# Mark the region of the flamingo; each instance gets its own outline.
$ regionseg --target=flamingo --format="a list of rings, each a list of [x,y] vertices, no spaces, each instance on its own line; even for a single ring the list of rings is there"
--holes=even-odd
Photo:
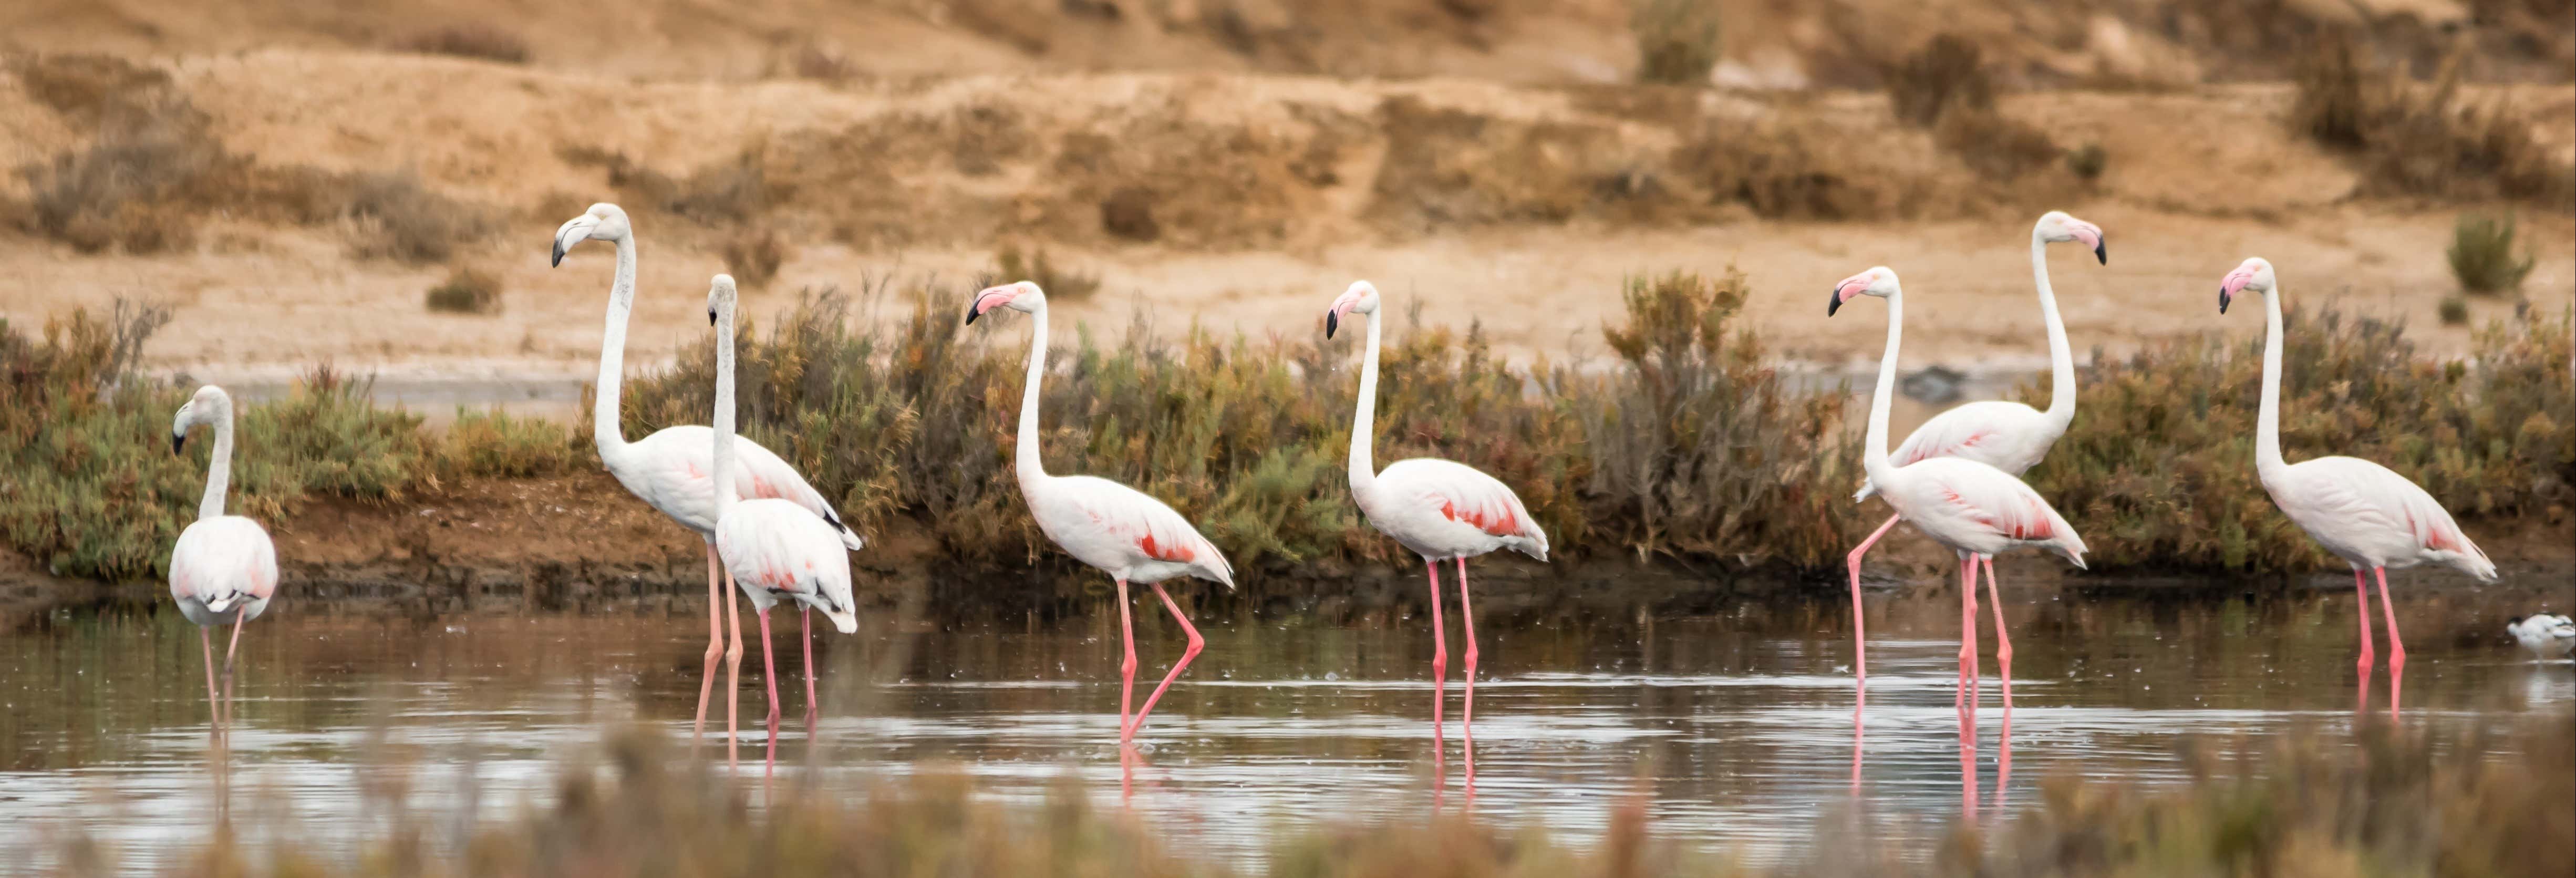
[[[1326,314],[1326,338],[1332,337],[1344,315],[1359,314],[1370,317],[1349,455],[1349,481],[1353,499],[1374,527],[1423,558],[1429,582],[1435,651],[1433,655],[1435,763],[1445,746],[1441,716],[1445,693],[1446,652],[1437,575],[1439,561],[1455,560],[1466,645],[1463,655],[1465,688],[1462,734],[1469,789],[1473,786],[1472,704],[1478,653],[1466,576],[1466,559],[1507,548],[1544,562],[1548,551],[1548,537],[1512,490],[1490,475],[1455,461],[1425,458],[1402,459],[1377,472],[1372,466],[1373,418],[1381,338],[1380,293],[1366,280],[1354,282],[1332,302]]]
[[[2070,525],[2036,492],[2012,474],[1987,463],[1963,457],[1934,457],[1899,465],[1884,451],[1902,327],[1901,285],[1895,272],[1881,265],[1837,283],[1828,310],[1829,317],[1854,297],[1865,295],[1887,299],[1890,315],[1887,341],[1874,393],[1863,455],[1864,467],[1871,484],[1903,520],[1959,555],[1963,587],[1962,644],[1960,652],[1960,707],[1972,711],[1976,673],[1975,566],[2002,551],[2020,547],[2040,548],[2061,554],[2081,569],[2086,546]],[[2007,717],[2012,704],[2008,676],[2004,688]],[[1999,659],[2008,663],[2009,651],[2000,651]]]
[[[1958,457],[1981,462],[2017,477],[2040,461],[2071,424],[2076,402],[2075,373],[2068,342],[2047,269],[2047,243],[2076,242],[2089,248],[2101,264],[2108,264],[2105,240],[2101,227],[2052,210],[2038,219],[2031,231],[2031,263],[2051,359],[2051,401],[2044,412],[2023,403],[1997,400],[1971,402],[1945,411],[1919,426],[1890,456],[1897,467],[1936,457]],[[1856,687],[1865,699],[1866,671],[1864,626],[1860,589],[1860,568],[1863,555],[1902,518],[1894,514],[1851,552],[1847,560],[1854,610]],[[1996,627],[2000,672],[2009,687],[2011,649],[1989,559],[1985,567]],[[1878,491],[1874,482],[1865,481],[1854,501],[1864,501]],[[1974,602],[1973,587],[1967,599]]]
[[[817,714],[810,614],[819,608],[843,635],[856,632],[855,604],[843,531],[801,503],[774,497],[739,499],[731,471],[742,458],[735,453],[734,351],[736,286],[729,274],[714,275],[708,298],[709,317],[716,330],[716,383],[710,455],[717,514],[712,541],[731,579],[738,584],[756,610],[763,646],[762,657],[768,700],[768,769],[774,771],[781,714],[769,622],[771,609],[783,599],[798,604],[802,620],[808,735],[812,733]]]
[[[211,722],[218,729],[224,724],[240,635],[245,624],[266,610],[279,580],[274,543],[261,525],[249,517],[224,514],[235,428],[231,396],[215,385],[205,385],[177,410],[172,427],[173,453],[184,453],[184,442],[192,425],[211,425],[214,435],[207,480],[196,521],[183,530],[174,546],[169,567],[171,592],[183,616],[199,627],[206,666]],[[223,698],[218,699],[210,628],[228,622],[233,628],[222,669]]]
[[[1051,476],[1043,470],[1038,447],[1040,388],[1048,346],[1046,297],[1038,284],[1024,281],[979,290],[965,318],[966,324],[999,307],[1032,315],[1032,338],[1014,452],[1017,479],[1031,514],[1043,534],[1075,559],[1110,574],[1116,581],[1123,641],[1120,745],[1123,756],[1158,700],[1203,648],[1205,640],[1165,590],[1162,581],[1188,575],[1234,588],[1231,569],[1221,552],[1176,511],[1153,497],[1110,480],[1089,476]],[[1188,638],[1183,654],[1130,720],[1129,713],[1137,663],[1128,592],[1129,582],[1149,583]]]
[[[2507,630],[2525,650],[2531,652],[2535,663],[2552,654],[2563,656],[2576,650],[2576,621],[2565,615],[2536,614],[2509,622]]]
[[[632,494],[701,537],[707,547],[710,606],[710,636],[692,740],[702,740],[714,672],[719,656],[726,662],[729,693],[736,691],[743,648],[737,608],[723,597],[716,541],[717,503],[711,477],[713,438],[709,428],[693,425],[669,426],[631,444],[623,437],[619,412],[622,355],[636,288],[636,247],[628,215],[615,204],[599,203],[558,227],[550,261],[557,267],[570,249],[585,240],[611,241],[617,252],[596,389],[594,428],[596,448],[605,468]],[[780,457],[747,438],[735,442],[730,478],[739,496],[785,499],[807,510],[839,532],[842,545],[853,552],[863,547],[863,540],[842,522],[827,500]],[[729,694],[727,722],[729,762],[732,758],[737,724],[733,696]],[[731,636],[729,645],[718,617],[730,622]]]
[[[2387,592],[2386,569],[2429,563],[2449,566],[2487,583],[2498,580],[2496,567],[2459,528],[2452,517],[2427,491],[2382,465],[2352,457],[2328,456],[2288,465],[2282,457],[2278,428],[2283,328],[2274,268],[2267,260],[2250,257],[2222,279],[2219,296],[2221,315],[2240,292],[2253,291],[2264,296],[2267,323],[2255,456],[2258,477],[2280,510],[2330,552],[2350,564],[2355,576],[2361,643],[2357,666],[2365,693],[2374,658],[2362,571],[2367,567],[2376,577],[2392,651],[2390,663],[2391,717],[2396,718],[2405,652]]]

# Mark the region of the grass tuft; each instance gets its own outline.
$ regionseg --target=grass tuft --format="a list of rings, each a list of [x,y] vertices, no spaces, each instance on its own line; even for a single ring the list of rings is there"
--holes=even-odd
[[[1994,104],[1994,87],[1982,64],[1982,52],[1974,42],[1959,35],[1945,32],[1936,36],[1883,75],[1894,113],[1901,122],[1917,127],[1931,127],[1954,108],[1976,113],[1992,111]]]
[[[728,272],[750,290],[766,289],[788,258],[788,251],[784,240],[773,230],[766,227],[744,227],[726,238],[721,247],[721,258]]]
[[[438,28],[421,33],[403,43],[401,48],[414,52],[487,60],[511,64],[524,64],[530,59],[530,50],[526,41],[515,33],[485,24],[464,24]]]
[[[499,279],[494,275],[471,268],[460,267],[453,270],[445,280],[425,292],[424,303],[426,309],[433,312],[486,315],[498,313],[501,308]]]
[[[2499,219],[2490,215],[2470,213],[2461,215],[2455,224],[2454,239],[2446,254],[2453,275],[2464,292],[2491,295],[2519,289],[2536,262],[2528,250],[2516,258],[2517,221],[2510,213]]]
[[[1639,54],[1638,82],[1675,85],[1706,85],[1720,57],[1720,17],[1715,0],[1638,0],[1630,18],[1630,29]]]
[[[2432,83],[2420,85],[2372,63],[2365,48],[2349,33],[2331,31],[2310,43],[2294,65],[2298,92],[2291,113],[2292,127],[2324,145],[2352,154],[2360,164],[2366,193],[2457,200],[2519,199],[2560,209],[2576,194],[2576,170],[2559,161],[2554,150],[2535,137],[2530,121],[2508,103],[2474,105],[2461,95],[2459,84],[2464,57],[2458,51],[2446,58]]]
[[[1044,290],[1050,300],[1076,301],[1088,299],[1098,292],[1103,283],[1099,275],[1056,265],[1042,247],[1026,255],[1015,245],[1007,244],[994,255],[995,268],[987,280],[988,284],[1009,283],[1024,280],[1035,282]]]

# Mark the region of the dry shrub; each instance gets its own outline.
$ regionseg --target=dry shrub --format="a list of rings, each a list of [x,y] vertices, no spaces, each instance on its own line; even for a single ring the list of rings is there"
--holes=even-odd
[[[1994,109],[1972,110],[1962,106],[1942,114],[1934,127],[1934,141],[1984,178],[1998,180],[2012,180],[2030,172],[2048,169],[2056,165],[2063,152],[2042,130],[2003,115]]]
[[[435,312],[484,315],[497,314],[501,309],[500,282],[494,275],[470,268],[460,267],[453,270],[446,279],[426,292],[424,302],[426,309]]]
[[[2464,296],[2454,294],[2445,296],[2439,301],[2438,312],[2439,318],[2443,325],[2454,326],[2467,324],[2470,315],[2467,300]]]
[[[720,226],[746,222],[762,214],[783,192],[773,192],[760,148],[750,148],[732,159],[703,166],[684,178],[675,178],[630,159],[622,153],[608,153],[584,145],[561,148],[559,155],[567,164],[601,168],[607,172],[609,185],[619,193],[621,204],[663,212],[705,226]]]
[[[1941,33],[1882,75],[1895,115],[1901,122],[1918,127],[1931,127],[1954,108],[1981,113],[1994,110],[1994,85],[1982,66],[1982,52],[1975,43],[1958,34]]]
[[[2354,154],[2362,166],[2364,190],[2378,194],[2461,200],[2521,199],[2563,210],[2576,191],[2576,173],[2533,135],[2529,120],[2510,104],[2473,105],[2460,95],[2459,83],[2464,57],[2457,51],[2446,58],[2434,81],[2426,86],[2410,82],[2397,71],[2378,68],[2350,34],[2335,32],[2314,41],[2296,63],[2298,92],[2291,113],[2292,127],[2325,145]]]
[[[1373,186],[1372,212],[1399,225],[1426,231],[1443,227],[1526,222],[1557,223],[1585,214],[1624,219],[1690,214],[1693,201],[1655,175],[1666,159],[1625,142],[1615,126],[1595,120],[1513,120],[1461,109],[1434,107],[1411,95],[1388,98],[1378,106],[1379,126],[1387,140],[1387,151]]]
[[[721,258],[728,272],[749,289],[765,289],[788,258],[787,245],[775,231],[766,227],[746,227],[727,237],[721,247]]]
[[[117,56],[73,53],[20,55],[8,59],[6,66],[29,96],[51,108],[86,124],[96,124],[112,110],[126,109],[134,96],[152,93],[169,85],[168,74],[157,68],[139,66]]]
[[[460,244],[485,235],[489,221],[482,210],[424,188],[415,173],[403,171],[392,173],[362,173],[349,179],[346,212],[360,224],[354,250],[363,257],[390,258],[417,264],[450,260]]]
[[[1833,130],[1785,122],[1756,126],[1710,125],[1677,149],[1672,163],[1713,202],[1738,202],[1765,218],[1838,220],[1868,217],[1877,214],[1913,215],[1914,209],[1903,171],[1870,165],[1848,138]]]
[[[1090,298],[1103,286],[1099,275],[1056,265],[1043,247],[1025,257],[1016,244],[1006,245],[995,254],[995,269],[987,281],[987,285],[1027,280],[1038,284],[1050,300],[1076,301]]]
[[[2461,289],[2468,293],[2495,294],[2518,289],[2535,264],[2535,258],[2526,250],[2516,259],[2517,220],[2509,213],[2500,219],[2486,214],[2468,213],[2459,217],[2455,224],[2454,240],[2446,252],[2448,264]]]
[[[1648,84],[1705,85],[1719,59],[1719,14],[1714,0],[1638,0],[1629,22],[1639,55],[1638,80]]]
[[[2066,154],[2067,169],[2079,179],[2089,183],[2097,182],[2107,168],[2108,153],[2100,143],[2088,142]]]
[[[522,64],[528,61],[530,52],[526,41],[514,33],[486,24],[479,23],[448,26],[423,32],[404,42],[401,47],[406,51],[488,60],[512,64]]]

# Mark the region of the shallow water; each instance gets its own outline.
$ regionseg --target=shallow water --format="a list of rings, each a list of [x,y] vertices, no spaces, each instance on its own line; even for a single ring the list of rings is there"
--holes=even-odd
[[[2003,715],[1988,617],[1975,756],[1964,772],[1956,695],[1958,603],[1947,587],[1923,583],[1870,597],[1869,704],[1855,801],[1848,601],[1824,598],[1748,605],[1724,617],[1480,617],[1474,798],[1466,796],[1458,747],[1463,643],[1453,602],[1446,754],[1438,805],[1583,836],[1604,826],[1615,803],[1642,794],[1657,832],[1764,859],[1796,855],[1819,820],[1859,803],[1889,826],[1928,832],[1975,806],[1982,820],[2035,801],[2039,782],[2066,772],[2164,782],[2181,777],[2187,741],[2238,751],[2299,728],[2347,728],[2356,718],[2354,605],[2348,592],[2257,599],[2157,597],[2140,588],[2012,596],[2006,609],[2015,651],[2008,779],[1999,760]],[[387,776],[402,778],[396,800],[440,820],[501,819],[548,794],[561,758],[592,748],[613,725],[641,721],[686,736],[707,632],[703,616],[393,618],[297,609],[284,602],[246,631],[231,746],[233,807],[327,849],[346,846],[382,818]],[[1359,628],[1261,620],[1202,620],[1209,645],[1142,732],[1132,802],[1186,850],[1249,860],[1281,832],[1326,823],[1416,815],[1435,805],[1427,617]],[[816,739],[805,734],[800,678],[788,675],[780,773],[847,791],[933,765],[963,770],[989,796],[1034,802],[1071,776],[1106,804],[1120,801],[1116,613],[1108,604],[1056,625],[958,629],[872,618],[857,637],[823,634],[824,721]],[[59,613],[0,642],[0,861],[33,864],[75,832],[106,842],[132,866],[160,863],[202,842],[212,797],[204,675],[197,632],[174,614]],[[2398,602],[2408,646],[2403,723],[2472,725],[2576,704],[2576,667],[2529,664],[2496,633],[2517,602],[2471,590],[2426,588]],[[1149,599],[1139,604],[1140,703],[1178,648],[1179,636]],[[758,644],[744,665],[743,773],[762,770]],[[2387,720],[2385,669],[2374,678],[2365,722]],[[783,620],[780,660],[795,663],[794,621]]]

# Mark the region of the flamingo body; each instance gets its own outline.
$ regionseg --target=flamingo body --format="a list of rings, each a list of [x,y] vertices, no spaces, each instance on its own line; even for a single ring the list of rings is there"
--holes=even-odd
[[[1190,575],[1233,587],[1230,566],[1220,551],[1175,510],[1158,499],[1108,479],[1076,475],[1023,479],[1023,494],[1042,533],[1076,559],[1118,578],[1138,583],[1155,583]]]
[[[603,457],[606,467],[621,485],[661,513],[702,536],[712,537],[716,523],[712,429],[702,425],[681,425],[664,428]],[[848,550],[863,549],[864,541],[847,527],[823,496],[782,458],[749,439],[738,436],[733,441],[733,464],[728,475],[738,497],[782,500],[802,509],[838,534],[835,541]]]
[[[783,600],[825,613],[843,633],[855,633],[855,610],[847,552],[838,532],[798,504],[772,497],[737,501],[716,525],[715,538],[724,567],[758,611],[766,612]]]
[[[248,517],[227,515],[200,519],[185,528],[174,546],[169,569],[171,592],[183,616],[198,626],[236,623],[259,617],[274,594],[279,575],[273,541],[261,525]]]
[[[1354,486],[1354,499],[1373,526],[1428,561],[1461,559],[1508,548],[1545,562],[1548,549],[1547,537],[1515,493],[1496,478],[1463,464],[1442,459],[1416,458],[1394,462],[1379,472],[1374,480]]]
[[[2066,428],[2039,410],[2019,402],[1990,400],[1966,403],[1943,412],[1919,426],[1890,456],[1890,462],[1900,467],[1935,458],[1960,458],[1984,464],[2016,477],[2040,462]],[[1875,482],[1866,480],[1854,499],[1862,501],[1880,492]]]
[[[2357,568],[2406,568],[2424,564],[2448,566],[2490,583],[2497,579],[2496,566],[2461,531],[2451,515],[2424,489],[2378,463],[2352,457],[2332,456],[2308,460],[2262,473],[2261,480],[2281,511],[2331,553]]]
[[[1882,494],[1906,521],[1937,542],[1956,551],[1991,556],[2014,548],[2031,547],[2054,551],[2082,568],[2085,545],[2069,524],[2025,482],[1992,465],[1956,457],[1934,457],[1889,471]]]

